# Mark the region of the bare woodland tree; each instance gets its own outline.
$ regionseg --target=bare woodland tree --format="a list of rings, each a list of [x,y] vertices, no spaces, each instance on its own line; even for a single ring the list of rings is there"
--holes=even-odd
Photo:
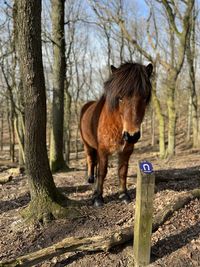
[[[21,90],[21,83],[17,80],[19,79],[18,75],[17,60],[15,45],[15,42],[12,24],[12,7],[5,1],[5,11],[8,17],[7,30],[7,34],[8,41],[5,40],[6,44],[1,42],[0,49],[2,55],[1,60],[1,71],[6,89],[4,97],[5,96],[7,104],[7,117],[8,118],[7,122],[9,133],[10,152],[10,156],[12,163],[18,159],[19,166],[24,166],[24,156],[23,139],[24,133],[23,113],[23,107],[22,103],[23,93]],[[15,144],[17,140],[18,144],[18,149],[19,153],[17,158],[16,152],[16,148]],[[3,128],[2,133],[3,135]],[[3,126],[3,120],[2,123]]]
[[[62,214],[62,215],[67,211],[61,205],[63,198],[56,188],[50,169],[47,155],[46,140],[46,106],[45,85],[42,60],[41,27],[41,0],[32,1],[30,0],[22,0],[18,1],[15,1],[14,16],[14,25],[17,36],[17,44],[21,74],[25,98],[25,160],[31,196],[31,201],[23,214],[30,219],[40,220],[45,222]]]
[[[53,50],[54,54],[53,73],[53,89],[52,120],[51,142],[50,147],[50,166],[52,171],[54,172],[64,168],[66,165],[63,155],[63,147],[64,141],[63,143],[64,111],[64,92],[66,72],[65,49],[65,36],[64,25],[65,11],[64,13],[65,7],[65,0],[52,0],[52,12]]]
[[[171,51],[170,56],[170,63],[169,61],[170,66],[167,71],[168,82],[167,85],[168,86],[167,93],[168,118],[168,147],[167,151],[168,155],[174,155],[175,151],[175,140],[176,118],[175,95],[176,87],[176,82],[183,65],[187,43],[189,36],[189,34],[191,23],[190,17],[193,15],[194,0],[184,1],[185,6],[185,10],[183,14],[184,15],[180,15],[180,11],[177,6],[174,2],[170,3],[169,1],[163,0],[161,2],[165,9],[167,18],[169,22],[170,38],[170,47]],[[177,38],[178,42],[176,46],[177,58],[175,58],[175,38]],[[182,31],[180,31],[178,23],[182,23]],[[177,16],[180,17],[180,21],[177,23]]]
[[[197,14],[194,8],[193,14],[190,18],[191,23],[190,21],[191,26],[189,30],[189,37],[187,40],[186,53],[189,70],[189,75],[190,83],[189,90],[190,88],[189,106],[190,110],[189,111],[189,121],[190,119],[190,114],[192,114],[192,143],[194,148],[198,148],[200,145],[200,131],[199,127],[198,108],[198,100],[196,86],[195,71],[195,67],[196,47],[196,33],[195,31]],[[190,133],[190,129],[188,134],[189,135]]]

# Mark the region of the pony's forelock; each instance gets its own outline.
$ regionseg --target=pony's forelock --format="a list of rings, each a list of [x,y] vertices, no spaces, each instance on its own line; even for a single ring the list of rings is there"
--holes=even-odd
[[[104,94],[106,98],[106,101],[111,111],[118,107],[119,99],[125,97],[132,97],[133,95],[137,95],[145,99],[147,105],[150,101],[151,97],[151,83],[145,66],[138,63],[132,63],[128,62],[123,64],[117,69],[113,72],[110,78],[105,82],[104,87]]]

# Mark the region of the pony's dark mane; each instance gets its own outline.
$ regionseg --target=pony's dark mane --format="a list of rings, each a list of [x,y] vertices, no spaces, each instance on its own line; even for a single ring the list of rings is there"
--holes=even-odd
[[[112,73],[110,78],[105,82],[104,87],[104,95],[106,98],[107,103],[110,109],[113,110],[117,108],[119,103],[119,99],[125,97],[132,97],[133,95],[137,95],[145,99],[147,104],[150,102],[151,94],[151,84],[149,76],[145,66],[138,63],[132,63],[128,62],[123,64]]]

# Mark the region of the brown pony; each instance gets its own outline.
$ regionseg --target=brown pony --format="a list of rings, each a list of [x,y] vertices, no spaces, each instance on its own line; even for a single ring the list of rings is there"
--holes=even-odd
[[[146,66],[136,63],[126,63],[117,68],[111,66],[112,73],[111,76],[104,86],[104,92],[101,98],[97,101],[92,101],[85,104],[81,110],[80,129],[85,151],[87,156],[88,174],[88,183],[94,183],[94,172],[95,166],[98,166],[97,178],[93,198],[93,202],[95,206],[103,206],[103,185],[104,179],[107,173],[108,156],[114,152],[118,152],[118,172],[120,183],[120,193],[119,197],[123,202],[128,203],[130,202],[130,198],[127,192],[126,183],[129,159],[133,151],[134,145],[140,138],[140,128],[145,112],[146,107],[150,101],[151,95],[151,87],[150,78],[153,68],[152,64]]]

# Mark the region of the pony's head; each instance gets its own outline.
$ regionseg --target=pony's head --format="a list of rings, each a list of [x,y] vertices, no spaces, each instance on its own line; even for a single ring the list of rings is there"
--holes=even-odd
[[[121,119],[123,127],[122,135],[123,139],[129,143],[135,143],[139,140],[140,136],[140,128],[145,112],[146,107],[150,101],[151,97],[151,86],[150,77],[152,73],[153,68],[152,63],[146,66],[136,63],[126,63],[117,68],[111,65],[112,74],[109,80],[105,84],[105,92],[106,102],[110,111],[111,112],[115,111],[119,112]]]

